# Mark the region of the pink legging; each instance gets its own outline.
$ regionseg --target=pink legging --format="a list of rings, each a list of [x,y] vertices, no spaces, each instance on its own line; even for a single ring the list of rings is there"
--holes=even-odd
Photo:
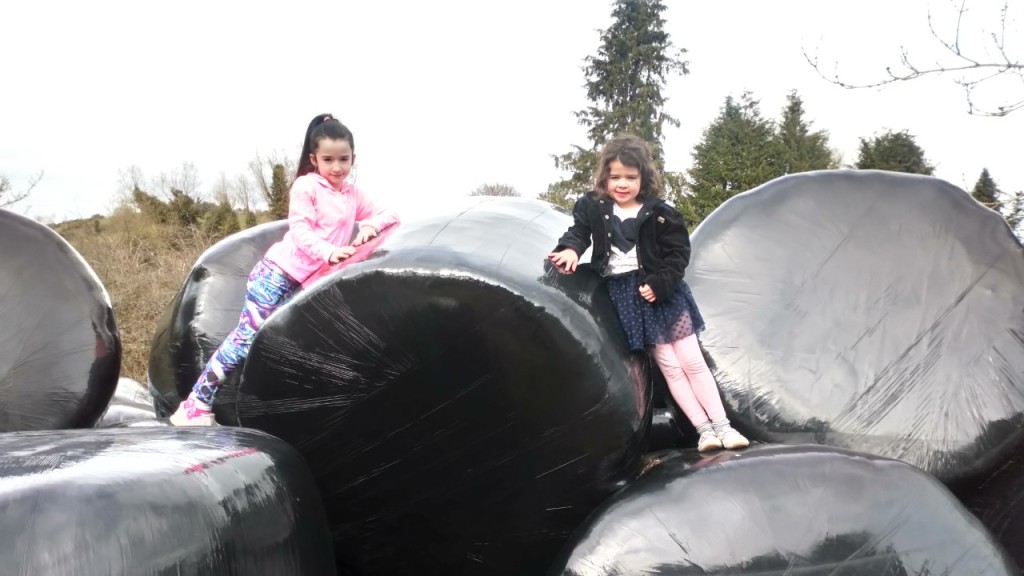
[[[726,421],[726,416],[716,383],[702,355],[696,335],[693,334],[669,344],[656,345],[653,349],[653,355],[664,376],[673,397],[695,428],[709,421],[716,423]]]

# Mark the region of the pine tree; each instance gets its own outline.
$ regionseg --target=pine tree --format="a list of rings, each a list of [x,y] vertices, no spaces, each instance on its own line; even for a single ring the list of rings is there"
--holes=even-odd
[[[681,59],[686,50],[674,48],[664,27],[665,21],[662,15],[666,7],[661,0],[617,0],[612,11],[613,24],[603,32],[597,55],[587,57],[584,68],[588,98],[592,105],[575,113],[579,124],[587,127],[590,144],[586,146],[574,145],[574,150],[554,157],[555,166],[560,170],[570,172],[569,177],[552,184],[539,198],[566,207],[571,207],[575,199],[592,188],[598,149],[609,139],[622,132],[632,132],[651,143],[659,169],[663,169],[662,134],[664,124],[679,126],[679,121],[662,110],[667,100],[661,92],[668,78],[675,73],[688,74],[687,63]]]
[[[702,141],[695,146],[693,153],[693,165],[688,172],[690,193],[688,200],[692,206],[697,224],[705,218],[721,204],[733,196],[784,174],[783,154],[772,121],[761,116],[758,103],[749,92],[745,92],[738,101],[731,96],[727,97],[717,117],[704,131]]]
[[[916,142],[914,137],[904,130],[899,132],[888,131],[880,136],[876,136],[869,140],[860,138],[859,156],[856,165],[856,169],[873,169],[909,173],[929,175],[933,174],[934,168],[926,159],[924,151]]]
[[[1010,228],[1016,235],[1020,236],[1020,232],[1019,228],[1024,220],[1024,190],[1019,190],[1011,195],[1008,201],[1004,205],[1004,218]]]
[[[132,201],[142,214],[157,224],[167,224],[171,222],[172,218],[170,207],[165,203],[154,196],[143,191],[136,185],[132,191]]]
[[[167,204],[172,221],[183,227],[194,227],[199,223],[200,215],[200,208],[194,198],[180,189],[171,188],[171,198]]]
[[[811,132],[810,123],[804,119],[803,101],[794,89],[787,97],[787,105],[782,112],[782,118],[778,128],[777,139],[781,149],[783,167],[786,174],[836,168],[839,164],[828,144],[829,140],[827,131],[823,130]]]
[[[1001,193],[995,182],[992,178],[987,168],[984,168],[971,193],[973,198],[983,205],[998,212],[1002,213],[1003,204],[1000,200]]]
[[[272,178],[270,186],[270,194],[268,199],[268,210],[275,219],[285,219],[288,217],[289,199],[289,186],[284,164],[275,163],[272,168]]]
[[[203,224],[204,231],[212,237],[218,239],[226,237],[241,230],[238,219],[238,215],[234,211],[229,203],[222,200],[207,214]]]

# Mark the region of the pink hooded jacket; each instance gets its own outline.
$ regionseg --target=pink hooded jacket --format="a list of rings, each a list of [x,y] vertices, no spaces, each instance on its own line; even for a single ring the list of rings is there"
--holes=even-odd
[[[347,260],[333,266],[328,265],[328,258],[335,249],[350,244],[355,222],[372,226],[379,232],[400,222],[398,216],[392,211],[378,207],[354,185],[346,181],[340,191],[335,190],[325,178],[315,173],[308,173],[296,179],[291,188],[288,220],[289,228],[283,239],[270,247],[265,256],[286,273],[305,287],[324,275],[324,267],[333,272],[346,264]]]

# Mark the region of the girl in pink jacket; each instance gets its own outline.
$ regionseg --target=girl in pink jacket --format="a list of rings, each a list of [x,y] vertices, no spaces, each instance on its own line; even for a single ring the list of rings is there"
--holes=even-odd
[[[355,186],[346,181],[355,159],[353,134],[329,113],[314,117],[307,129],[296,178],[290,190],[289,229],[282,240],[273,245],[249,275],[243,310],[238,325],[214,353],[189,394],[169,420],[174,426],[211,426],[216,424],[211,407],[219,385],[228,374],[239,366],[246,356],[257,331],[271,314],[296,292],[324,275],[324,268],[341,263],[356,253],[356,247],[375,237],[384,229],[398,223],[397,215],[392,211],[379,208]],[[360,227],[355,239],[349,244],[357,220]]]

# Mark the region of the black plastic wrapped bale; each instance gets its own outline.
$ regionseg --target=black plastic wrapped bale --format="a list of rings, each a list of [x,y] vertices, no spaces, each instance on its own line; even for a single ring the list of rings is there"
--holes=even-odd
[[[592,274],[562,275],[545,258],[572,220],[566,212],[536,200],[484,198],[441,216],[406,222],[366,261],[340,271],[307,290],[270,318],[257,335],[244,367],[238,395],[224,395],[235,407],[240,425],[266,430],[300,449],[320,485],[342,567],[364,576],[383,574],[535,574],[545,570],[570,531],[596,506],[639,470],[649,424],[650,387],[642,364],[629,354],[603,284]]]
[[[1019,569],[980,522],[935,478],[901,461],[816,445],[753,447],[744,452],[723,452],[694,463],[688,457],[666,459],[606,502],[576,532],[548,574],[554,576],[616,576],[654,574],[669,576],[755,575],[760,576],[910,576],[952,574],[983,576],[1019,575]]]
[[[238,324],[243,305],[247,279],[254,266],[261,260],[268,248],[283,237],[287,230],[287,221],[275,221],[244,230],[221,240],[205,251],[195,263],[186,279],[159,322],[152,342],[148,371],[149,384],[155,398],[155,408],[160,416],[168,416],[188,394],[209,358],[226,337]]]
[[[121,340],[108,294],[93,270],[71,245],[47,226],[0,208],[0,432],[91,427],[103,413],[115,389],[121,365]]]
[[[985,475],[1021,446],[1024,399],[1024,251],[1001,217],[952,184],[930,177],[874,171],[825,171],[783,177],[730,199],[709,216],[692,234],[693,257],[686,276],[709,327],[701,338],[715,365],[715,373],[736,426],[751,436],[775,443],[818,443],[896,458],[918,466],[951,486]]]
[[[155,419],[156,415],[154,410],[153,399],[147,386],[129,378],[121,377],[118,381],[117,387],[108,407],[95,426],[99,428],[109,427],[115,424],[136,420]]]
[[[192,575],[331,575],[336,573],[329,532],[317,489],[306,465],[296,451],[282,441],[257,431],[231,428],[150,428],[11,433],[0,435],[0,564],[4,574],[97,575],[101,574]]]
[[[1024,488],[1024,452],[1018,452],[1004,462],[995,473],[972,486],[963,488],[957,491],[957,495],[968,509],[973,512],[1001,543],[1020,566],[1024,567]]]

